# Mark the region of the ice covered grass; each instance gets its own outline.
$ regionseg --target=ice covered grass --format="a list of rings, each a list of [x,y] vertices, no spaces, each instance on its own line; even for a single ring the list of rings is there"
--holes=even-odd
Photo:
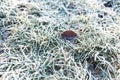
[[[109,80],[120,80],[120,18],[119,20],[120,14],[119,12],[120,8],[120,4],[119,0],[113,0],[112,8],[106,7],[103,4],[107,2],[107,0],[49,0],[21,0],[0,0],[0,79],[3,80],[104,80],[102,79]],[[66,41],[61,38],[61,33],[64,31],[69,29],[75,31],[78,36],[74,42]]]

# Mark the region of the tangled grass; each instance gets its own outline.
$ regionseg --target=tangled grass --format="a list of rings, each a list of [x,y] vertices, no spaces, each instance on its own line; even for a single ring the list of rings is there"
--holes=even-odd
[[[0,80],[119,80],[120,78],[120,17],[120,4],[119,0],[113,0],[113,8],[105,7],[103,4],[108,0],[32,0],[0,0]],[[70,29],[76,32],[78,36],[74,42],[66,41],[61,38],[61,32]]]

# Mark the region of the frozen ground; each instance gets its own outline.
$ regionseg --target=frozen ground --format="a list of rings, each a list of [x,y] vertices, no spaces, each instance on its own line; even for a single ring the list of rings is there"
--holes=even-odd
[[[120,80],[120,0],[63,0],[0,0],[0,80]],[[62,32],[67,30],[72,30],[77,33],[77,37],[74,42],[63,40],[61,37]]]

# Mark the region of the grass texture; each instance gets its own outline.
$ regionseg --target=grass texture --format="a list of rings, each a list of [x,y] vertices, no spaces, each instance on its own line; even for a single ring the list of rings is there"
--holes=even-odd
[[[112,7],[105,7],[104,4],[109,0],[0,0],[0,80],[120,80],[120,0],[112,0]],[[77,33],[78,37],[76,38],[74,42],[63,40],[61,37],[61,33],[67,30],[72,30]]]

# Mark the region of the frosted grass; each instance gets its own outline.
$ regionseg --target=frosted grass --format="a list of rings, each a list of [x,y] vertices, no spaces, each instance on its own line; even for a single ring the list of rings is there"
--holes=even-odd
[[[0,79],[3,80],[104,80],[102,79],[109,80],[119,80],[120,76],[120,29],[119,8],[120,4],[119,0],[114,0],[114,4],[113,8],[107,8],[102,5],[107,1],[99,0],[98,1],[92,0],[52,0],[0,0]],[[69,29],[73,30],[77,33],[78,37],[75,42],[65,41],[61,38],[61,33]]]

